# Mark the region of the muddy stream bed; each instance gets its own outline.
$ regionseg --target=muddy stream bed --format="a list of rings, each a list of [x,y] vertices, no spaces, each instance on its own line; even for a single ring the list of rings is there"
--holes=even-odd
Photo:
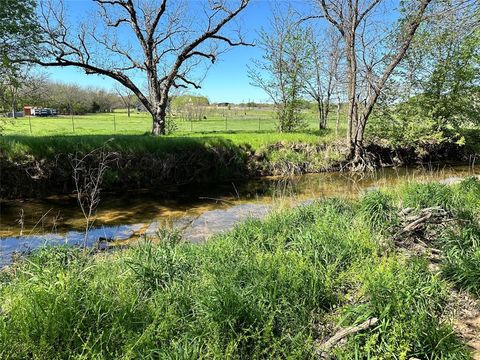
[[[30,251],[41,246],[63,244],[107,247],[130,243],[146,235],[154,235],[159,228],[175,228],[182,232],[184,239],[193,242],[200,242],[212,235],[232,228],[236,223],[249,217],[262,218],[273,208],[290,206],[324,197],[355,197],[365,191],[381,187],[394,185],[406,181],[439,181],[447,183],[453,183],[465,177],[480,174],[480,167],[455,166],[432,169],[382,169],[376,172],[367,174],[333,173],[311,174],[286,178],[265,178],[236,183],[211,184],[199,186],[177,187],[165,188],[163,192],[140,191],[118,194],[103,194],[93,225],[85,242],[85,220],[74,196],[51,197],[43,199],[0,201],[0,267],[9,264],[16,254]]]

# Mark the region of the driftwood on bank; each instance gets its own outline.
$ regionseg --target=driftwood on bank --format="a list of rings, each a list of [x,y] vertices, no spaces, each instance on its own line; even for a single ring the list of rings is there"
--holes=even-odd
[[[408,208],[404,209],[398,213],[400,223],[394,231],[394,235],[393,237],[396,242],[404,242],[409,239],[412,239],[416,242],[426,246],[426,243],[430,242],[432,237],[428,230],[428,226],[433,224],[442,226],[455,220],[451,214],[441,207],[431,207],[425,208],[417,212],[415,212],[413,208]]]
[[[378,318],[372,318],[360,324],[341,329],[335,334],[322,344],[318,348],[316,352],[318,356],[322,359],[331,359],[331,352],[336,345],[342,340],[348,336],[368,329],[375,326],[379,322]]]
[[[405,208],[398,213],[399,222],[392,231],[393,235],[393,239],[397,247],[407,249],[409,253],[413,253],[419,255],[426,255],[430,262],[432,267],[436,266],[435,264],[439,263],[442,257],[441,251],[432,247],[432,242],[436,239],[441,228],[443,228],[456,220],[450,212],[438,206],[436,207],[430,207],[418,210],[413,208]]]

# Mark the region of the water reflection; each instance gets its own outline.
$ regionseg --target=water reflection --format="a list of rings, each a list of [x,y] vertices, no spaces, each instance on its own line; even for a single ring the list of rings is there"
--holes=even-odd
[[[396,184],[403,181],[427,181],[432,180],[449,182],[475,174],[478,168],[456,166],[439,169],[383,169],[376,172],[363,174],[333,173],[312,174],[287,178],[264,178],[241,183],[230,183],[172,188],[165,192],[151,192],[147,191],[123,194],[104,194],[94,225],[87,239],[87,245],[92,246],[100,241],[120,241],[142,233],[152,233],[160,226],[171,226],[182,228],[186,237],[193,241],[201,241],[209,235],[229,228],[249,215],[261,217],[268,213],[268,204],[277,201],[301,201],[330,196],[353,197],[366,190]],[[63,196],[29,200],[7,201],[0,203],[0,264],[8,262],[13,252],[29,250],[45,244],[84,244],[84,220],[74,197]]]

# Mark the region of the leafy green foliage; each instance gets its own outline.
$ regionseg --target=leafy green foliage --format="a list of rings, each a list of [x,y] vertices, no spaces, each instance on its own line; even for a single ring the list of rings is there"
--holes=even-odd
[[[1,63],[5,64],[19,55],[25,55],[27,51],[33,49],[39,34],[35,14],[36,0],[0,0],[0,19],[3,19],[0,23],[0,53],[2,56]]]
[[[401,75],[391,83],[391,94],[385,96],[383,106],[377,109],[372,120],[371,127],[367,130],[371,136],[384,139],[394,147],[413,147],[419,150],[426,144],[438,144],[444,142],[453,142],[464,144],[464,129],[478,127],[480,115],[477,104],[480,91],[478,80],[480,76],[480,33],[474,25],[479,18],[478,7],[466,6],[461,12],[449,11],[452,4],[447,1],[434,4],[431,11],[445,14],[442,20],[427,20],[422,24],[400,71]]]

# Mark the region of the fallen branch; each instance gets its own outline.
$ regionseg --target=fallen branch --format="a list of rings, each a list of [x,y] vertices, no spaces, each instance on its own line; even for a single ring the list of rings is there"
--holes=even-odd
[[[358,325],[351,326],[340,330],[334,335],[330,338],[318,348],[317,353],[322,359],[329,359],[331,350],[343,339],[348,336],[368,329],[375,326],[379,322],[378,318],[372,318]]]
[[[231,201],[226,200],[217,198],[207,197],[199,197],[200,200],[211,200],[216,202],[217,203],[222,202],[230,205],[234,205],[235,204]]]
[[[403,238],[421,234],[426,235],[424,233],[428,224],[444,224],[455,220],[450,215],[447,211],[440,207],[431,207],[420,210],[419,214],[409,215],[413,212],[413,208],[406,208],[399,212],[399,216],[403,217],[403,221],[398,230],[394,235],[394,239],[397,241]],[[417,238],[425,238],[425,236],[417,236]]]

